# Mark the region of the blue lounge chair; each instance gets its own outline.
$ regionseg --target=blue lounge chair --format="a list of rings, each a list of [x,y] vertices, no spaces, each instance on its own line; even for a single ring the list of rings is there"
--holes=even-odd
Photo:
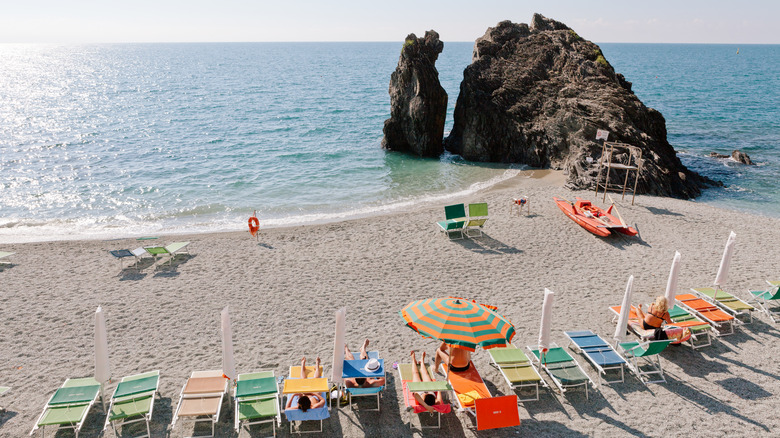
[[[343,378],[374,378],[385,377],[385,373],[384,360],[379,358],[379,351],[371,351],[367,353],[370,359],[377,359],[380,365],[379,369],[375,371],[369,371],[365,369],[368,360],[344,360],[342,375]],[[381,393],[385,386],[378,387],[358,388],[344,387],[344,389],[348,397],[350,407],[352,410],[352,397],[369,396],[376,396],[377,400],[377,406],[376,411],[380,411],[380,401]]]
[[[624,382],[624,366],[628,364],[625,359],[618,354],[611,345],[598,335],[588,329],[583,331],[572,331],[564,332],[566,336],[570,339],[570,349],[572,344],[574,345],[574,350],[583,353],[588,360],[599,372],[599,377],[606,383],[611,383]],[[620,380],[606,380],[606,370],[619,370],[620,374]]]

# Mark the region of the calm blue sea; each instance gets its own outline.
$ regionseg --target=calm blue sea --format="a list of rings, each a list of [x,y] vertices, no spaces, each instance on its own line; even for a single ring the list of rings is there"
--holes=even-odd
[[[448,154],[437,160],[416,159],[380,149],[383,122],[389,115],[388,80],[397,63],[402,43],[234,43],[230,44],[124,44],[71,46],[0,45],[0,242],[82,238],[106,238],[163,233],[241,230],[252,211],[256,209],[262,226],[282,226],[370,215],[475,191],[517,174],[518,168],[470,163]],[[716,45],[660,45],[602,44],[606,58],[633,84],[639,98],[665,115],[671,141],[687,166],[729,184],[729,188],[706,191],[703,201],[780,216],[777,175],[780,170],[780,128],[776,110],[780,105],[780,46],[740,46]],[[446,130],[450,129],[462,71],[470,63],[472,43],[447,43],[437,63],[441,80],[450,97]],[[736,148],[747,151],[759,166],[746,167],[704,157],[711,151],[727,153]]]

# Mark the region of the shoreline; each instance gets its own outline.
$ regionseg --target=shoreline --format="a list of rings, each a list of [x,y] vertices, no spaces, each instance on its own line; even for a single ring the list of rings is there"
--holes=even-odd
[[[9,411],[0,418],[0,437],[28,434],[49,396],[66,378],[90,376],[94,371],[94,312],[99,304],[105,309],[112,377],[109,394],[122,376],[160,369],[160,396],[152,420],[152,436],[164,435],[169,427],[181,386],[192,371],[221,368],[220,310],[230,307],[236,370],[241,373],[271,368],[280,377],[303,356],[322,356],[326,376],[331,376],[334,310],[347,306],[346,340],[354,351],[366,336],[388,363],[405,361],[411,349],[432,353],[438,344],[407,329],[397,312],[414,299],[458,295],[493,305],[516,326],[515,346],[524,347],[537,342],[544,287],[555,291],[552,340],[565,347],[564,330],[590,329],[610,340],[615,327],[607,307],[620,304],[628,275],[635,275],[633,303],[647,303],[664,290],[674,251],[682,252],[679,290],[712,285],[729,231],[737,232],[737,244],[725,290],[741,297],[778,274],[774,256],[780,240],[780,219],[749,216],[689,201],[637,195],[636,205],[619,201],[622,217],[639,228],[639,236],[595,237],[564,216],[551,200],[552,195],[593,199],[593,192],[571,191],[557,185],[562,175],[552,172],[537,178],[520,176],[451,202],[489,202],[489,218],[482,237],[450,241],[437,230],[434,222],[443,219],[443,203],[434,203],[391,214],[320,224],[262,230],[258,244],[244,231],[175,236],[175,240],[191,240],[191,256],[178,259],[171,270],[146,265],[140,272],[122,270],[106,250],[139,246],[135,239],[61,241],[3,245],[2,250],[14,251],[13,266],[0,269],[3,290],[0,317],[9,336],[0,337],[0,361],[6,369],[0,385],[13,387],[0,400]],[[780,367],[776,360],[778,327],[759,314],[752,323],[702,349],[669,348],[660,355],[668,383],[645,386],[628,372],[625,383],[591,387],[589,401],[576,389],[561,395],[543,388],[539,401],[520,403],[521,427],[496,431],[496,437],[520,434],[610,436],[645,433],[660,436],[696,433],[705,422],[710,433],[752,436],[778,430],[780,419],[768,415],[780,393]],[[402,427],[406,419],[398,376],[388,369],[388,385],[383,392],[381,413],[336,409],[324,424],[326,436],[419,436]],[[480,348],[472,359],[494,395],[513,394]],[[442,435],[477,437],[467,421],[451,414],[442,417]],[[99,435],[105,418],[99,409],[93,409],[82,432],[84,437]],[[511,197],[528,196],[530,215],[509,215]],[[218,436],[237,436],[225,412],[217,426]],[[571,353],[594,381],[597,373],[582,355]],[[170,437],[190,436],[191,426],[177,425]],[[647,418],[669,418],[649,431]],[[670,409],[686,414],[668,416]],[[109,427],[104,436],[115,436]]]

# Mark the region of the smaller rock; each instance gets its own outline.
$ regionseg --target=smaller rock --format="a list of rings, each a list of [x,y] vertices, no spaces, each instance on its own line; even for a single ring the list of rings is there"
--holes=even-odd
[[[753,165],[756,163],[753,163],[749,156],[745,153],[738,150],[734,150],[731,155],[731,159],[732,159],[737,162],[748,165]]]
[[[716,152],[711,152],[709,156],[713,158],[730,158],[730,156],[728,155],[720,154]]]

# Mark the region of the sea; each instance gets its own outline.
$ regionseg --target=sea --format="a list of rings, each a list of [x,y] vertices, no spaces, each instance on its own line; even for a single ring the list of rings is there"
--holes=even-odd
[[[79,239],[109,239],[170,234],[246,230],[248,216],[257,213],[261,228],[320,223],[414,208],[424,202],[442,202],[489,187],[522,172],[523,166],[469,162],[448,153],[437,159],[423,159],[381,150],[382,127],[390,112],[389,81],[398,61],[402,42],[384,43],[196,43],[186,44],[0,45],[0,243]],[[780,54],[780,45],[603,44],[599,44],[607,60],[628,79],[639,99],[665,116],[669,140],[686,166],[726,185],[706,190],[696,201],[780,218]],[[449,96],[446,132],[452,128],[452,114],[465,67],[471,62],[473,43],[446,42],[437,63],[440,79]],[[744,166],[727,159],[709,158],[710,151],[729,155],[734,148],[748,153],[757,166]]]

